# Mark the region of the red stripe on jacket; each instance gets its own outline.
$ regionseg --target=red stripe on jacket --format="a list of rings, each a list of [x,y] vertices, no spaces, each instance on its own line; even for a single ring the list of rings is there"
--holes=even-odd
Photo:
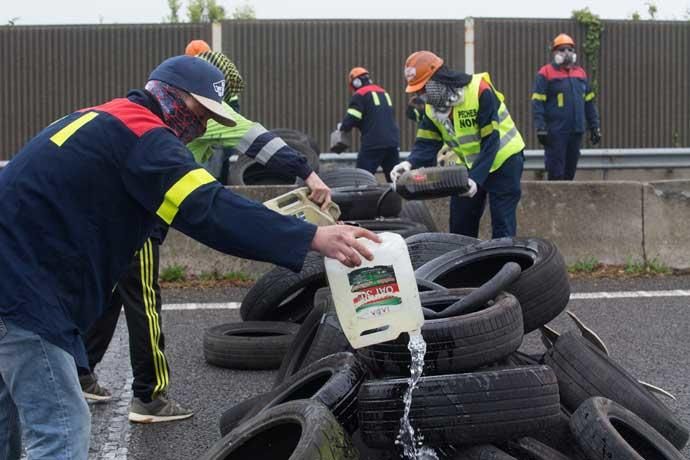
[[[146,133],[157,128],[168,128],[160,118],[143,106],[131,101],[126,98],[116,98],[104,104],[80,110],[82,112],[93,110],[107,113],[118,119],[134,133],[137,137],[141,137]]]
[[[377,85],[372,84],[363,87],[357,90],[356,93],[357,94],[361,96],[368,94],[370,92],[384,92],[385,94],[385,90],[381,87]]]
[[[587,75],[583,68],[579,66],[575,66],[568,69],[562,68],[556,68],[551,64],[544,65],[538,72],[548,80],[556,79],[575,78],[587,79]]]

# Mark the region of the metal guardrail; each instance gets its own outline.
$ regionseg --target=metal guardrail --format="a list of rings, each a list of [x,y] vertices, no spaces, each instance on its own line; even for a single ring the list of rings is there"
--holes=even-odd
[[[598,170],[603,169],[667,169],[690,168],[690,148],[646,148],[644,149],[585,149],[581,151],[582,155],[578,164],[578,169]],[[525,170],[544,170],[544,150],[525,150]],[[349,152],[340,154],[328,153],[321,153],[320,158],[321,162],[331,162],[335,163],[348,162],[355,163],[357,153]],[[407,159],[409,152],[400,152],[401,160]],[[4,167],[9,161],[0,161],[0,168]],[[236,155],[229,160],[233,163],[236,159]]]
[[[690,168],[690,148],[676,148],[658,149],[583,149],[577,169],[665,169]],[[525,150],[525,170],[544,170],[544,150]],[[357,158],[357,153],[348,152],[339,154],[333,153],[322,153],[320,157],[321,161],[338,163],[343,162],[354,162]],[[400,160],[405,160],[411,152],[400,152]]]
[[[667,169],[690,168],[690,148],[649,148],[647,149],[583,149],[578,165],[578,169],[596,170],[601,169]],[[525,150],[525,170],[544,170],[544,150]],[[357,153],[348,152],[340,154],[328,153],[322,153],[319,158],[323,162],[355,162]],[[407,159],[409,152],[400,152],[401,160]]]

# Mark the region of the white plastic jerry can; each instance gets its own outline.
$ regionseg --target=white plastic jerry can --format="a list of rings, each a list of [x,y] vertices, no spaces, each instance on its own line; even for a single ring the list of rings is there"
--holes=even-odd
[[[403,332],[408,332],[411,336],[419,334],[424,321],[416,280],[405,241],[399,234],[385,232],[378,235],[383,240],[380,244],[364,238],[357,239],[370,249],[374,256],[372,262],[363,258],[360,267],[350,268],[331,258],[325,258],[325,267],[338,318],[345,335],[355,349],[395,339]]]

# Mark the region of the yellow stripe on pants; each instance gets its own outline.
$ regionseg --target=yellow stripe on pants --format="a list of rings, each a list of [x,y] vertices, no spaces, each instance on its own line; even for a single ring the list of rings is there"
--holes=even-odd
[[[151,240],[149,238],[140,252],[140,261],[142,292],[142,297],[148,324],[149,334],[156,378],[156,385],[153,391],[152,398],[154,398],[168,386],[169,379],[165,357],[162,351],[158,346],[160,338],[159,317],[155,307],[156,303],[155,291],[153,287],[154,266]]]

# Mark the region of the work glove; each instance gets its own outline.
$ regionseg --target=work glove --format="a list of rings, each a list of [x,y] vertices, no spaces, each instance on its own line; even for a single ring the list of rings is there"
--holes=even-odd
[[[470,178],[468,178],[468,182],[469,190],[464,193],[458,195],[461,197],[467,197],[471,198],[474,197],[477,191],[477,185],[475,181]]]
[[[538,131],[537,129],[537,134],[538,140],[541,145],[546,147],[548,144],[548,133],[547,131],[543,129],[539,129]]]
[[[408,161],[403,161],[397,165],[391,170],[390,175],[391,180],[395,183],[400,176],[406,172],[411,170],[413,165]]]
[[[601,133],[600,128],[592,128],[590,131],[590,137],[591,143],[592,145],[596,145],[600,143],[601,139]]]

